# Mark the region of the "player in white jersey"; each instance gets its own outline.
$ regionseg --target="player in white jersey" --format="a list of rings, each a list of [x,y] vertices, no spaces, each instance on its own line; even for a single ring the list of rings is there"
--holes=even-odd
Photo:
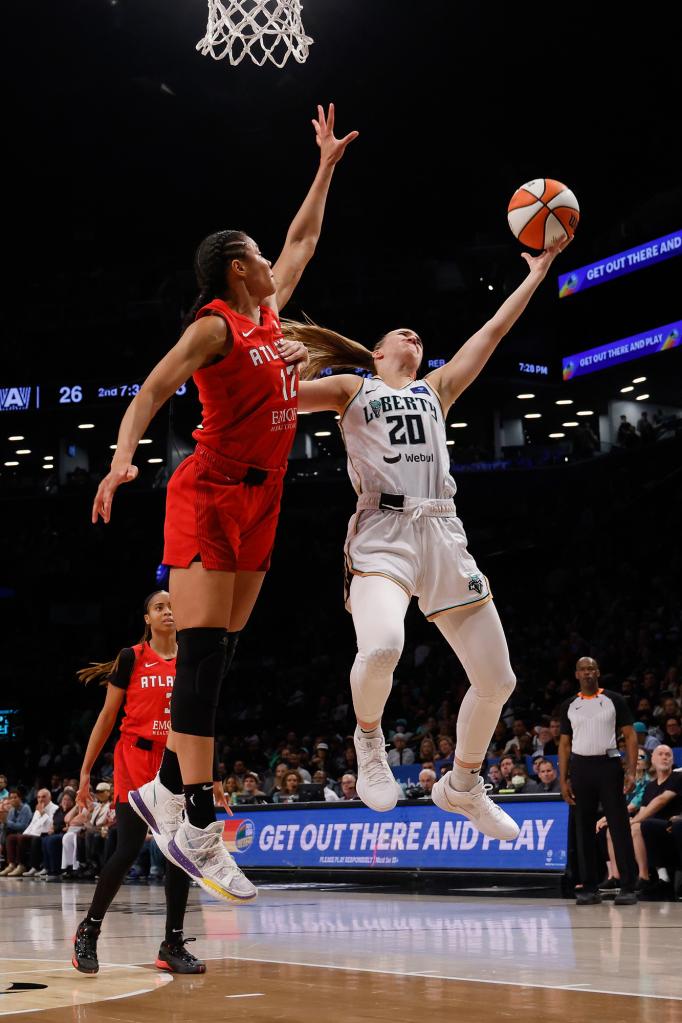
[[[462,663],[471,684],[459,709],[454,767],[433,787],[432,798],[441,809],[468,816],[484,834],[497,839],[515,839],[519,829],[513,820],[486,795],[480,768],[502,709],[516,686],[506,641],[487,581],[468,552],[466,537],[454,505],[455,486],[446,444],[445,417],[452,404],[476,378],[499,343],[517,320],[565,242],[534,257],[522,254],[530,269],[526,278],[486,324],[442,367],[418,379],[423,350],[421,339],[412,329],[396,329],[385,335],[372,350],[314,324],[284,323],[285,334],[309,347],[308,381],[301,381],[299,411],[337,410],[348,455],[348,471],[358,496],[357,511],[350,521],[345,550],[349,586],[346,605],[353,617],[358,647],[350,678],[357,723],[355,738],[358,763],[357,794],[371,808],[382,811],[393,809],[400,793],[387,761],[381,719],[404,642],[404,616],[413,595],[427,618],[433,620]],[[375,375],[359,383],[357,375],[341,373],[314,380],[321,368],[369,368]]]

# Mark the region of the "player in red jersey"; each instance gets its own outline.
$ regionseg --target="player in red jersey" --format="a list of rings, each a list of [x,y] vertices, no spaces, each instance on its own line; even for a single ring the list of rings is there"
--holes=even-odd
[[[77,802],[86,807],[90,800],[90,773],[116,722],[120,710],[125,711],[114,752],[114,797],[117,837],[116,850],[104,865],[87,915],[79,925],[74,941],[73,964],[80,973],[94,974],[98,973],[97,942],[104,916],[146,839],[148,827],[128,805],[128,790],[150,781],[158,771],[169,730],[170,701],[176,672],[176,632],[168,592],[161,590],[151,594],[144,603],[145,632],[139,643],[121,651],[114,661],[91,666],[77,673],[83,682],[101,678],[108,687],[105,702],[93,728],[83,760]],[[186,873],[169,862],[165,881],[166,903],[166,932],[156,960],[157,967],[176,973],[204,973],[206,966],[186,949],[183,933],[183,923],[190,882]],[[176,798],[176,814],[182,816],[184,800]]]
[[[169,483],[166,508],[164,562],[171,566],[170,587],[178,630],[178,666],[171,707],[171,731],[158,778],[130,794],[130,805],[149,823],[161,848],[209,892],[222,898],[246,901],[256,897],[256,889],[241,872],[222,841],[222,823],[215,821],[212,779],[215,715],[221,683],[233,655],[238,635],[249,619],[270,561],[287,458],[294,439],[297,415],[298,364],[307,358],[305,347],[282,339],[278,310],[288,301],[314,251],[320,233],[326,199],[334,168],[357,131],[337,140],[334,135],[334,105],[326,115],[320,106],[314,124],[321,163],[311,188],[288,231],[284,247],[273,268],[251,237],[240,231],[221,231],[206,237],[197,250],[195,265],[200,293],[190,315],[192,321],[177,344],[151,372],[123,417],[111,470],[100,485],[93,506],[93,521],[109,521],[115,488],[137,476],[132,456],[153,415],[190,375],[194,375],[203,409],[203,429],[196,432],[197,450],[179,466]],[[184,793],[187,817],[179,827],[173,796]]]

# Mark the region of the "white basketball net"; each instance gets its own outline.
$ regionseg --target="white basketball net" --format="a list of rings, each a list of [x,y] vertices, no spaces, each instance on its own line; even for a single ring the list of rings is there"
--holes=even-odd
[[[302,3],[298,0],[220,0],[208,0],[209,14],[206,34],[196,47],[204,56],[209,55],[218,61],[228,56],[230,64],[237,65],[248,55],[256,65],[262,66],[268,59],[281,69],[291,55],[299,63],[305,62],[312,39],[305,34],[301,18]]]

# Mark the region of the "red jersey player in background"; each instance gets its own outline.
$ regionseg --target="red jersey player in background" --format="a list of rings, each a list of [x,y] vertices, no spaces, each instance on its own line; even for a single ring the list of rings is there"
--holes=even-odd
[[[321,106],[314,124],[321,165],[310,190],[289,229],[282,252],[273,267],[253,239],[241,231],[220,231],[205,238],[196,252],[195,265],[200,294],[189,316],[193,319],[174,348],[153,369],[123,417],[112,465],[95,498],[92,517],[109,521],[115,489],[138,475],[131,458],[152,417],[190,375],[194,375],[203,409],[203,429],[196,432],[197,450],[176,469],[167,489],[164,562],[171,567],[170,588],[178,632],[178,666],[171,707],[171,732],[158,777],[130,794],[130,805],[148,822],[162,851],[209,892],[221,898],[248,902],[258,892],[240,870],[222,842],[222,823],[215,820],[212,778],[216,710],[221,684],[233,655],[238,634],[248,621],[270,563],[287,460],[294,439],[297,415],[298,364],[308,358],[304,345],[283,340],[278,311],[287,303],[316,247],[334,167],[358,132],[338,140],[334,135],[334,109],[332,104],[326,116]],[[178,827],[177,799],[184,791],[186,818]]]
[[[101,678],[107,686],[105,703],[94,725],[83,760],[77,799],[78,805],[87,806],[90,800],[90,773],[114,727],[120,711],[125,711],[114,752],[114,799],[117,839],[116,849],[102,869],[87,916],[79,925],[75,936],[72,963],[81,973],[94,974],[98,973],[97,941],[105,914],[145,841],[148,827],[128,805],[128,791],[154,778],[160,765],[170,726],[170,703],[176,672],[176,631],[168,592],[161,590],[151,594],[144,602],[145,632],[138,645],[122,649],[114,661],[94,665],[77,673],[83,683]],[[185,948],[183,924],[190,882],[186,873],[170,862],[164,879],[167,905],[166,933],[156,960],[156,967],[178,973],[204,973],[206,966]],[[181,817],[184,800],[175,796],[175,812]]]

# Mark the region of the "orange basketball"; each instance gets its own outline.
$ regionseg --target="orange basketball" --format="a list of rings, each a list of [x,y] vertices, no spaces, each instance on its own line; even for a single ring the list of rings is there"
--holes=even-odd
[[[514,192],[508,207],[508,222],[513,233],[523,245],[535,249],[542,250],[565,238],[572,238],[579,221],[579,205],[574,193],[561,182],[551,179],[542,178],[529,181]]]

